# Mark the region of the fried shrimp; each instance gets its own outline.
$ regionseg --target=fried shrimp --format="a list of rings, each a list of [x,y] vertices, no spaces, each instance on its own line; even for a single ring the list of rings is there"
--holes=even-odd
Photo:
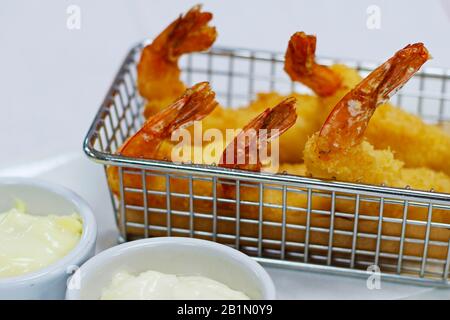
[[[154,39],[152,43],[144,48],[138,66],[138,87],[140,94],[149,101],[148,110],[148,115],[155,113],[164,107],[184,92],[185,86],[180,79],[180,69],[178,65],[178,61],[181,55],[189,53],[207,50],[211,46],[215,40],[217,35],[216,29],[208,24],[212,18],[212,14],[208,12],[202,12],[200,4],[190,9],[186,14],[182,15],[168,26],[163,32]]]
[[[367,139],[376,149],[385,149],[389,148],[394,152],[397,159],[403,161],[406,167],[427,167],[450,174],[450,168],[446,160],[450,155],[450,136],[441,128],[427,124],[420,118],[388,103],[383,103],[377,109],[371,120],[365,133]],[[298,81],[308,86],[318,95],[322,97],[321,101],[323,105],[321,109],[328,111],[315,113],[320,117],[327,113],[352,89],[360,82],[361,78],[356,70],[347,67],[343,65],[324,66],[315,69],[317,74],[312,76],[315,55],[315,37],[299,32],[291,37],[286,57],[285,69],[293,81]],[[296,68],[296,61],[301,67]],[[340,85],[338,83],[335,79],[340,79]],[[322,118],[322,123],[326,119]]]
[[[297,107],[298,118],[297,122],[280,140],[280,148],[282,151],[280,158],[282,162],[295,164],[303,161],[303,154],[291,147],[294,145],[298,148],[303,150],[308,138],[320,128],[331,109],[340,98],[358,83],[361,79],[357,71],[341,64],[336,64],[329,67],[322,65],[316,63],[315,59],[316,37],[312,35],[307,35],[303,32],[296,32],[290,39],[286,52],[284,69],[292,81],[297,81],[307,86],[318,95],[304,95],[292,94],[298,99],[298,109]]]
[[[308,174],[314,177],[344,181],[355,182],[403,188],[408,186],[414,189],[427,190],[433,189],[439,192],[450,192],[450,178],[445,174],[425,167],[405,168],[404,162],[396,158],[396,154],[389,149],[377,150],[364,136],[369,122],[377,107],[391,97],[429,58],[428,52],[421,42],[405,47],[374,71],[337,103],[319,132],[312,136],[307,142],[304,154]],[[360,202],[360,213],[368,215],[379,215],[381,205],[377,202]],[[383,210],[384,217],[401,218],[403,214],[403,205],[385,204]],[[427,208],[410,207],[408,211],[408,219],[427,221],[428,215]],[[383,235],[399,236],[401,231],[399,223],[382,222]],[[341,212],[355,212],[355,201],[339,199],[335,202],[337,210]],[[425,235],[424,226],[408,226],[406,232],[407,236],[422,240]],[[433,229],[430,238],[436,240],[449,241],[449,230],[441,229]],[[376,233],[379,223],[371,221],[360,221],[360,228],[363,232]],[[381,248],[386,252],[398,252],[399,242],[386,240],[381,242]],[[433,213],[433,221],[448,223],[450,218],[444,211],[436,209]],[[421,255],[423,251],[423,245],[409,244],[405,246],[406,254]],[[359,242],[359,249],[372,250],[376,243],[371,239],[364,239]],[[441,257],[445,254],[440,246],[430,246],[429,256]],[[346,230],[351,230],[351,223],[338,219],[336,226]],[[349,246],[351,240],[342,236],[335,240],[343,246]]]
[[[207,82],[202,82],[186,90],[182,96],[165,109],[153,116],[147,119],[142,128],[133,135],[127,139],[119,149],[117,153],[123,156],[148,159],[163,159],[168,155],[164,152],[160,152],[160,148],[167,139],[171,136],[174,131],[195,121],[197,121],[208,115],[217,105],[214,93]],[[118,167],[110,167],[107,171],[109,184],[111,188],[116,195],[120,195],[120,188],[118,171]],[[142,188],[142,180],[140,176],[132,173],[123,175],[123,183],[124,187]],[[125,194],[127,203],[134,204],[142,204],[142,195],[130,192]],[[147,176],[147,183],[164,187],[163,179],[156,177]],[[162,201],[160,197],[149,197],[149,205],[160,206],[157,202]]]
[[[401,181],[401,171],[404,166],[402,161],[395,159],[394,154],[389,150],[375,150],[371,144],[363,139],[370,119],[379,105],[389,99],[428,59],[428,52],[422,43],[411,45],[399,51],[391,58],[376,69],[366,78],[338,102],[323,125],[319,133],[315,134],[308,142],[304,152],[308,170],[315,177],[338,179],[342,181],[355,181],[376,184],[383,184],[403,187],[407,185],[414,186],[414,181]]]
[[[255,238],[261,231],[266,239],[279,240],[284,236],[287,241],[305,241],[305,229],[287,228],[283,231],[280,226],[283,220],[288,225],[305,225],[307,218],[305,212],[308,205],[308,196],[305,190],[293,188],[287,197],[283,196],[282,186],[275,184],[267,184],[263,186],[242,181],[238,190],[235,182],[231,182],[224,179],[221,184],[222,197],[235,201],[238,193],[240,202],[238,211],[235,202],[222,204],[222,214],[233,218],[239,210],[240,219],[239,226],[240,236]],[[267,109],[245,126],[243,130],[236,136],[234,141],[225,149],[221,158],[222,166],[233,169],[256,171],[265,171],[263,159],[252,157],[252,147],[256,147],[260,152],[265,147],[265,143],[276,138],[280,139],[291,130],[296,122],[297,115],[295,110],[296,100],[292,97],[284,100],[272,109]],[[283,164],[278,167],[278,173],[287,172],[298,175],[304,175],[306,171],[305,164]],[[329,197],[311,196],[311,210],[329,210],[330,206]],[[310,217],[316,218],[311,225],[315,227],[323,226],[329,221],[315,213],[311,213]],[[272,249],[280,249],[278,244],[266,243],[263,248]],[[262,226],[262,231],[254,222],[260,219],[268,223]],[[232,233],[236,225],[230,222],[226,231]],[[311,232],[311,244],[317,240],[315,232]],[[263,135],[257,134],[261,130],[266,130]],[[231,163],[225,163],[225,159],[232,159]],[[286,205],[286,209],[283,213],[282,206]],[[274,129],[276,130],[274,134],[268,134]],[[286,250],[294,249],[287,245]]]

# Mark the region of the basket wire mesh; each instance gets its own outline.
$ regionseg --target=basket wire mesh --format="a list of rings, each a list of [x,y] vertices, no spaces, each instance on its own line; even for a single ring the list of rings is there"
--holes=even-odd
[[[180,236],[197,237],[224,243],[240,250],[267,264],[280,267],[361,276],[367,277],[367,267],[378,266],[384,279],[438,286],[448,286],[450,259],[450,225],[446,219],[436,220],[433,215],[441,217],[450,214],[450,195],[433,192],[321,180],[285,174],[275,175],[227,169],[215,166],[184,164],[119,156],[114,153],[125,140],[140,128],[144,121],[142,114],[145,102],[136,89],[136,67],[144,42],[130,49],[93,122],[84,142],[84,150],[91,159],[107,167],[116,167],[119,175],[119,191],[110,190],[117,224],[123,241],[152,236]],[[308,92],[304,87],[290,81],[283,71],[283,54],[242,49],[214,48],[208,52],[192,54],[181,61],[184,80],[188,85],[202,81],[209,81],[222,105],[231,106],[245,105],[255,98],[257,92],[277,91],[281,93]],[[394,98],[393,102],[433,123],[443,122],[450,118],[450,97],[447,92],[450,71],[441,69],[426,69],[417,74]],[[377,65],[350,61],[339,61],[323,58],[320,63],[329,64],[339,62],[355,67],[364,75],[371,71]],[[217,193],[218,185],[227,183],[235,186],[235,198],[221,198]],[[329,209],[318,208],[315,203],[325,200],[330,203]],[[264,198],[267,191],[276,196],[277,201],[269,202]],[[300,197],[305,199],[304,205],[296,205],[294,200]],[[172,188],[181,181],[184,187],[179,191]],[[197,190],[200,186],[209,190],[206,194]],[[127,184],[131,177],[140,183]]]

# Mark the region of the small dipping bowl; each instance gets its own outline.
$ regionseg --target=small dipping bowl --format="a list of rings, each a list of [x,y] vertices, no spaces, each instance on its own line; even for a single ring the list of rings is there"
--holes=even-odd
[[[26,206],[28,214],[37,215],[69,215],[75,213],[80,215],[83,225],[83,232],[78,243],[66,256],[44,268],[22,275],[0,278],[0,299],[64,299],[67,286],[67,280],[72,273],[87,260],[94,255],[97,231],[96,222],[92,211],[86,202],[76,194],[65,187],[31,178],[0,178],[0,212],[5,212],[14,207],[17,200],[22,201]]]
[[[83,265],[73,276],[69,284],[65,299],[71,300],[100,299],[103,289],[109,286],[115,272],[126,271],[132,274],[137,275],[145,271],[152,270],[168,274],[202,276],[221,282],[234,290],[241,291],[252,299],[261,299],[266,300],[275,299],[276,295],[274,284],[267,272],[255,261],[243,253],[224,245],[209,241],[191,238],[177,237],[159,237],[132,241],[113,247],[98,254]]]

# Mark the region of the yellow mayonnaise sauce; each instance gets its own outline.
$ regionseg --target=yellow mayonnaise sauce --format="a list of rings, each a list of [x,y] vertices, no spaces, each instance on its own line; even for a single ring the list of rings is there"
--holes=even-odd
[[[80,239],[82,232],[82,223],[81,218],[78,214],[74,214],[67,216],[58,216],[52,215],[44,216],[32,215],[25,213],[25,206],[20,203],[17,207],[0,214],[0,278],[16,276],[28,273],[45,267],[57,261],[65,256],[76,246]]]

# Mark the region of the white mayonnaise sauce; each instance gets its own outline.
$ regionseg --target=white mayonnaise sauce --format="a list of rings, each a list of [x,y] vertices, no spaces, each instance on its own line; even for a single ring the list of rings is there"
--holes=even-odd
[[[180,276],[162,273],[150,270],[135,276],[125,272],[119,272],[114,275],[110,286],[104,289],[101,298],[103,300],[154,300],[158,299],[171,300],[202,300],[206,299],[217,300],[246,300],[250,298],[243,293],[231,289],[227,286],[214,280],[200,276]]]

